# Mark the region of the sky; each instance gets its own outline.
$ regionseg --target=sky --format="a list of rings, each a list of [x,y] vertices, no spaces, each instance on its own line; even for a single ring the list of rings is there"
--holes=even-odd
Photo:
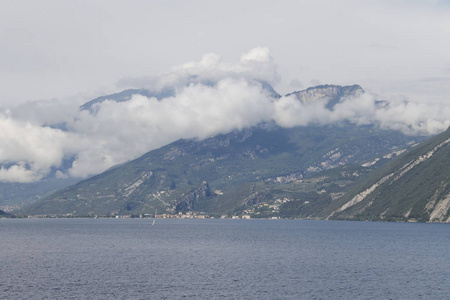
[[[450,124],[450,1],[369,1],[355,0],[333,1],[236,1],[178,0],[156,1],[37,1],[5,0],[0,6],[0,182],[29,182],[41,180],[53,170],[61,169],[59,176],[87,177],[181,138],[203,138],[268,121],[287,127],[349,120],[357,124],[375,123],[381,127],[400,130],[409,134],[434,134],[446,129]],[[350,99],[331,112],[318,104],[305,107],[287,96],[275,102],[261,87],[260,80],[269,82],[281,95],[321,84],[360,85],[367,93],[358,99]],[[129,88],[143,88],[158,91],[175,86],[177,94],[162,101],[137,95],[127,103],[105,102],[98,106],[96,114],[78,110],[80,105],[94,98]],[[391,105],[381,108],[376,105],[376,99],[388,100]],[[74,161],[68,170],[61,170],[65,160]],[[66,131],[54,127],[59,123],[65,123]],[[202,82],[216,82],[213,87]]]
[[[275,87],[281,94],[319,84],[360,84],[364,89],[383,95],[403,95],[408,98],[439,102],[450,93],[450,1],[425,1],[404,0],[380,1],[358,0],[267,1],[263,0],[237,1],[180,0],[152,1],[143,0],[111,1],[6,0],[1,2],[0,17],[0,106],[11,105],[26,101],[56,98],[82,102],[94,97],[128,88],[122,79],[159,74],[188,61],[199,60],[205,53],[218,53],[226,62],[235,62],[245,52],[256,47],[268,47],[278,67],[280,80]]]

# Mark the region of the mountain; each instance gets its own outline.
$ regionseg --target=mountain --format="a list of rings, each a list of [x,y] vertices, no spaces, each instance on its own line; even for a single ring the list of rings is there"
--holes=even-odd
[[[211,214],[240,214],[252,210],[255,215],[266,216],[269,212],[263,209],[284,200],[294,200],[299,198],[320,195],[325,187],[330,191],[326,193],[328,198],[320,200],[331,202],[330,194],[338,194],[358,177],[368,172],[376,166],[364,167],[362,163],[393,154],[415,142],[417,138],[406,136],[397,132],[377,129],[370,126],[358,126],[347,124],[336,126],[316,126],[289,128],[283,128],[270,124],[262,124],[253,128],[221,135],[200,141],[192,140],[180,140],[156,150],[151,151],[135,160],[112,169],[60,191],[25,208],[23,214],[45,214],[100,215],[153,214],[156,209],[162,213],[184,213],[188,211],[204,212]],[[347,167],[334,174],[332,169],[343,166]]]
[[[27,214],[70,215],[84,216],[105,215],[154,214],[154,211],[171,214],[191,212],[203,212],[212,215],[238,215],[249,214],[253,217],[348,218],[360,218],[356,215],[345,215],[347,207],[337,212],[358,193],[358,189],[371,180],[373,172],[424,138],[417,136],[408,136],[392,130],[382,130],[373,126],[359,126],[344,122],[331,126],[311,126],[284,128],[269,122],[250,128],[201,140],[180,140],[150,152],[130,162],[114,167],[103,173],[71,186],[61,184],[56,192],[56,178],[47,178],[41,182],[30,184],[17,184],[16,189],[9,190],[0,184],[0,205],[12,198],[17,199],[26,194],[31,203],[20,212]],[[332,111],[335,104],[364,93],[363,89],[357,85],[349,86],[323,85],[288,94],[303,102],[321,101]],[[95,115],[97,104],[107,100],[116,101],[129,101],[134,94],[155,97],[162,101],[174,91],[163,91],[167,94],[151,94],[148,90],[138,89],[100,97],[88,102],[79,108]],[[261,82],[263,88],[276,99],[280,97],[268,83]]]
[[[323,215],[330,219],[380,220],[397,221],[427,221],[450,222],[450,128],[444,132],[430,139],[397,158],[377,173],[353,188],[351,192],[335,202],[332,206],[325,210]]]

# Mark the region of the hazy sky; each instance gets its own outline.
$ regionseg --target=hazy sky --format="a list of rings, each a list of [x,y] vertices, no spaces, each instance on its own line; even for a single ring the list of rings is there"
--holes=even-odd
[[[382,128],[399,130],[408,134],[435,134],[450,127],[450,1],[260,1],[183,1],[179,0],[151,1],[6,1],[0,3],[0,182],[29,182],[41,180],[56,170],[58,176],[86,177],[100,172],[181,138],[204,138],[252,126],[262,122],[273,122],[283,127],[338,123],[344,120],[357,124],[373,124]],[[273,98],[261,85],[260,80],[269,82],[282,94],[320,84],[361,85],[367,92],[359,97],[347,99],[328,111],[322,102],[303,104],[292,97]],[[96,97],[130,88],[147,88],[156,92],[166,87],[176,87],[176,93],[161,100],[137,95],[127,102],[105,101],[95,107],[95,113],[79,109],[79,105]],[[380,106],[379,99],[388,100]]]
[[[5,0],[0,3],[0,107],[26,101],[56,98],[82,102],[97,96],[127,88],[124,78],[157,75],[185,62],[200,59],[205,53],[218,53],[223,61],[232,63],[239,60],[241,54],[255,47],[268,47],[275,63],[278,67],[279,80],[275,86],[281,94],[319,84],[360,84],[364,89],[383,95],[398,95],[425,101],[447,101],[450,93],[450,1],[394,1],[330,0],[292,1],[238,0],[220,1],[198,0],[189,1],[177,0],[153,1],[144,0],[114,1]]]

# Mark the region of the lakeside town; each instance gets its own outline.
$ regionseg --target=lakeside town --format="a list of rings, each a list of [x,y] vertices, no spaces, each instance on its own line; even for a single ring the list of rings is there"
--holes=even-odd
[[[26,217],[29,218],[78,218],[111,219],[264,219],[262,218],[256,218],[251,215],[246,214],[242,215],[234,215],[230,216],[226,215],[222,215],[219,217],[212,216],[208,214],[198,213],[188,213],[184,214],[180,213],[181,214],[159,214],[155,216],[147,214],[137,215],[123,215],[101,216],[77,216],[69,214],[61,215],[31,215]],[[273,216],[275,217],[265,218],[266,219],[282,219],[279,217]]]
[[[283,219],[280,217],[275,215],[279,213],[281,204],[292,201],[292,199],[286,198],[282,199],[278,199],[272,204],[266,202],[260,203],[250,209],[246,209],[232,214],[210,214],[203,212],[192,211],[175,213],[173,214],[169,213],[155,214],[146,213],[142,214],[127,214],[123,215],[118,212],[108,215],[87,215],[83,216],[70,213],[59,215],[51,214],[47,214],[23,216],[21,217],[34,218],[99,218],[122,219],[133,219],[131,218],[140,219]],[[309,203],[309,201],[305,201],[305,205]]]

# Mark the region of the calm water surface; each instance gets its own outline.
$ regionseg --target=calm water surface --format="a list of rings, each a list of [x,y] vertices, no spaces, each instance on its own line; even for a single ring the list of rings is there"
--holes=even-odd
[[[253,299],[450,299],[450,224],[428,224],[277,220],[159,220],[152,226],[152,220],[114,219],[0,219],[0,299]]]

